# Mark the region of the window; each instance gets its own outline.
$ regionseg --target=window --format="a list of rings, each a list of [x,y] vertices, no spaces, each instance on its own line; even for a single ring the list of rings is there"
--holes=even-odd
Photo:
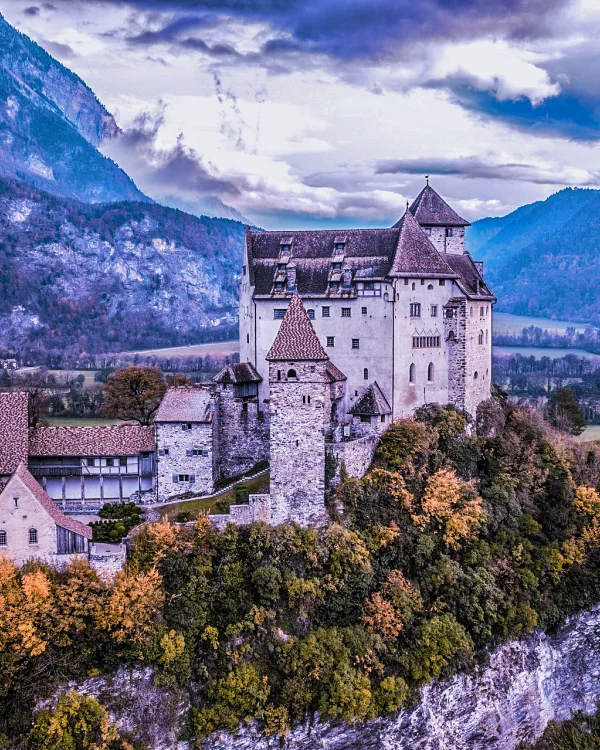
[[[435,370],[433,362],[428,365],[427,378],[429,383],[430,381],[430,383],[434,381]]]
[[[246,273],[246,265],[243,265],[243,274],[245,277]]]
[[[303,399],[303,404],[310,404],[311,400],[311,397],[306,395],[302,397]]]
[[[480,317],[484,317],[484,307],[482,307],[484,306],[480,307]]]
[[[327,347],[334,347],[334,337],[332,336],[328,336],[327,339]]]
[[[114,464],[114,459],[111,457],[106,459],[106,466],[108,467],[112,467]]]
[[[119,460],[119,465],[122,467],[127,467],[127,458],[125,457],[120,457]]]
[[[412,336],[412,348],[425,348],[440,347],[440,336]]]
[[[179,473],[177,482],[189,482],[189,475],[187,474],[180,474]]]
[[[411,303],[410,306],[410,317],[421,317],[421,307],[420,303]]]
[[[438,306],[436,305],[431,305],[430,310],[431,317],[437,317],[438,313]]]
[[[445,317],[449,319],[453,318],[454,316],[454,310],[451,308],[449,308],[445,310]]]
[[[484,334],[482,330],[480,330],[478,337],[478,344],[481,345],[483,344],[484,338]]]
[[[273,311],[273,315],[274,319],[283,319],[285,314],[285,309],[274,309]]]
[[[430,236],[431,234],[431,227],[424,227],[424,232],[425,230],[426,235]]]
[[[473,317],[474,313],[474,309],[471,305],[470,310],[470,316]]]
[[[192,429],[192,425],[191,423],[187,423],[182,425],[182,429],[183,431],[190,430]]]
[[[315,310],[313,309],[308,309],[307,311],[309,319],[312,320],[316,319],[315,318]]]
[[[404,281],[404,285],[408,285],[409,283],[409,279],[405,278]]]
[[[248,333],[246,337],[247,341],[247,344],[249,344],[250,338]]]
[[[336,243],[335,242],[334,247],[336,253],[343,253],[345,249],[345,243]]]
[[[0,530],[0,546],[7,546],[7,536],[6,531],[2,530]]]
[[[413,282],[411,286],[412,290],[414,291],[416,288],[416,284]]]
[[[341,313],[342,317],[346,318],[350,318],[351,316],[351,308],[349,308],[343,307]]]
[[[449,227],[447,227],[445,233],[447,238],[448,237],[452,237],[453,235],[453,228]]]
[[[356,350],[360,348],[359,343],[359,339],[357,338],[353,338],[352,341],[351,348],[354,350]]]
[[[433,290],[434,288],[432,284],[429,284],[427,287],[428,290]]]
[[[274,286],[276,291],[282,291],[283,289],[283,282],[275,282]]]
[[[425,285],[425,279],[421,279],[420,283],[422,286]]]
[[[364,368],[363,372],[364,380],[368,380],[369,378],[369,372],[368,368]]]
[[[455,339],[455,335],[454,331],[450,330],[448,334],[448,340],[450,341],[454,341]]]
[[[322,309],[322,317],[330,317],[330,307],[328,306],[323,306]]]
[[[186,456],[194,457],[198,457],[201,456],[206,457],[209,455],[209,451],[205,449],[190,449],[186,451]]]
[[[88,457],[86,461],[88,467],[92,467],[96,465],[96,459],[92,457]]]
[[[477,380],[479,376],[478,377],[478,373],[476,370],[474,373],[474,380]]]
[[[38,543],[38,534],[37,529],[33,528],[32,527],[29,531],[29,544],[32,545],[37,545]]]
[[[297,379],[297,374],[295,370],[296,369],[290,369],[287,374],[287,378],[290,379]]]
[[[367,314],[367,307],[362,307],[361,310],[361,314],[364,316],[368,315]]]
[[[385,415],[381,415],[381,423],[385,423],[386,419],[386,416]]]
[[[369,415],[360,415],[360,419],[361,423],[370,423],[371,421],[371,416]]]
[[[416,381],[416,368],[414,363],[412,363],[409,368],[409,383],[415,383]]]
[[[17,508],[18,508],[18,497],[15,497],[13,498],[14,502],[14,507]]]
[[[440,279],[439,282],[439,286],[444,286],[445,284],[445,279]]]

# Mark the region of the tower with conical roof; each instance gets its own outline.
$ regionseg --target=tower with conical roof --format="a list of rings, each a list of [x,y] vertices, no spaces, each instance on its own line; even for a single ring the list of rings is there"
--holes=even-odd
[[[269,364],[270,408],[270,522],[274,524],[291,521],[304,525],[319,523],[325,518],[324,496],[325,492],[325,433],[329,418],[327,366],[329,359],[316,334],[300,297],[295,293],[286,311],[278,332],[266,358]]]
[[[463,255],[465,251],[465,228],[471,224],[458,215],[430,185],[428,181],[426,185],[408,209],[417,222],[439,252]],[[400,226],[399,221],[395,226]]]

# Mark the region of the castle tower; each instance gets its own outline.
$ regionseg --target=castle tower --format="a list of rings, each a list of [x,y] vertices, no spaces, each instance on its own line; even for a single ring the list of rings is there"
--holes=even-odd
[[[302,525],[317,523],[324,518],[325,466],[325,429],[329,425],[327,364],[329,359],[316,334],[300,297],[296,293],[290,301],[273,344],[266,357],[269,364],[270,410],[270,523],[277,524],[288,521],[294,521]]]
[[[465,250],[465,228],[471,225],[456,213],[428,183],[413,202],[408,209],[439,252],[455,254],[463,254]],[[394,226],[399,226],[399,222]]]

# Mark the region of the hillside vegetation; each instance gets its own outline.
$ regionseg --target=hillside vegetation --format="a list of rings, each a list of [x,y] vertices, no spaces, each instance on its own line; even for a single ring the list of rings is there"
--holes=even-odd
[[[0,352],[17,352],[42,364],[72,352],[75,359],[80,352],[92,353],[154,348],[203,341],[203,330],[214,339],[214,320],[220,321],[224,337],[235,328],[244,226],[238,222],[222,219],[199,218],[155,204],[128,202],[112,204],[86,204],[53,196],[19,181],[0,178]]]
[[[414,699],[421,684],[469,667],[499,641],[526,633],[536,626],[553,627],[567,614],[600,601],[600,451],[555,437],[537,415],[511,405],[501,396],[480,408],[476,435],[467,436],[465,418],[451,408],[423,408],[415,418],[394,424],[381,439],[372,469],[362,480],[345,480],[332,499],[333,523],[320,530],[258,524],[218,532],[202,517],[193,528],[154,522],[136,536],[127,569],[111,583],[103,582],[82,562],[60,572],[35,564],[18,571],[4,560],[0,577],[0,733],[26,741],[35,699],[57,680],[85,677],[125,665],[152,664],[158,684],[188,692],[193,706],[186,731],[197,747],[217,727],[235,730],[240,722],[256,719],[272,735],[318,711],[325,718],[338,721],[365,720],[394,710]]]
[[[505,217],[485,219],[474,223],[467,231],[467,247],[473,256],[485,262],[487,279],[498,299],[497,310],[519,314],[600,324],[600,288],[596,282],[600,269],[600,191],[596,190],[568,188],[550,196],[547,200],[522,207]]]

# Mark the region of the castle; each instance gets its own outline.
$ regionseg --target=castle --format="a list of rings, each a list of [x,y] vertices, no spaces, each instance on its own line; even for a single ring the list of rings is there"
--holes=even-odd
[[[211,494],[216,485],[270,465],[269,494],[251,495],[248,504],[231,506],[229,514],[211,517],[215,524],[294,521],[307,526],[325,520],[325,493],[339,478],[343,467],[348,476],[361,477],[369,467],[379,437],[394,419],[412,414],[421,404],[451,404],[474,415],[479,404],[490,397],[493,295],[484,280],[482,264],[473,261],[465,248],[465,221],[427,184],[399,221],[390,229],[246,232],[240,296],[240,363],[226,366],[209,385],[169,387],[156,414],[153,427],[124,426],[27,428],[27,404],[23,394],[0,394],[0,487],[24,463],[51,499],[68,511],[108,501],[147,497],[163,502],[186,493]],[[0,531],[4,522],[0,506]]]

